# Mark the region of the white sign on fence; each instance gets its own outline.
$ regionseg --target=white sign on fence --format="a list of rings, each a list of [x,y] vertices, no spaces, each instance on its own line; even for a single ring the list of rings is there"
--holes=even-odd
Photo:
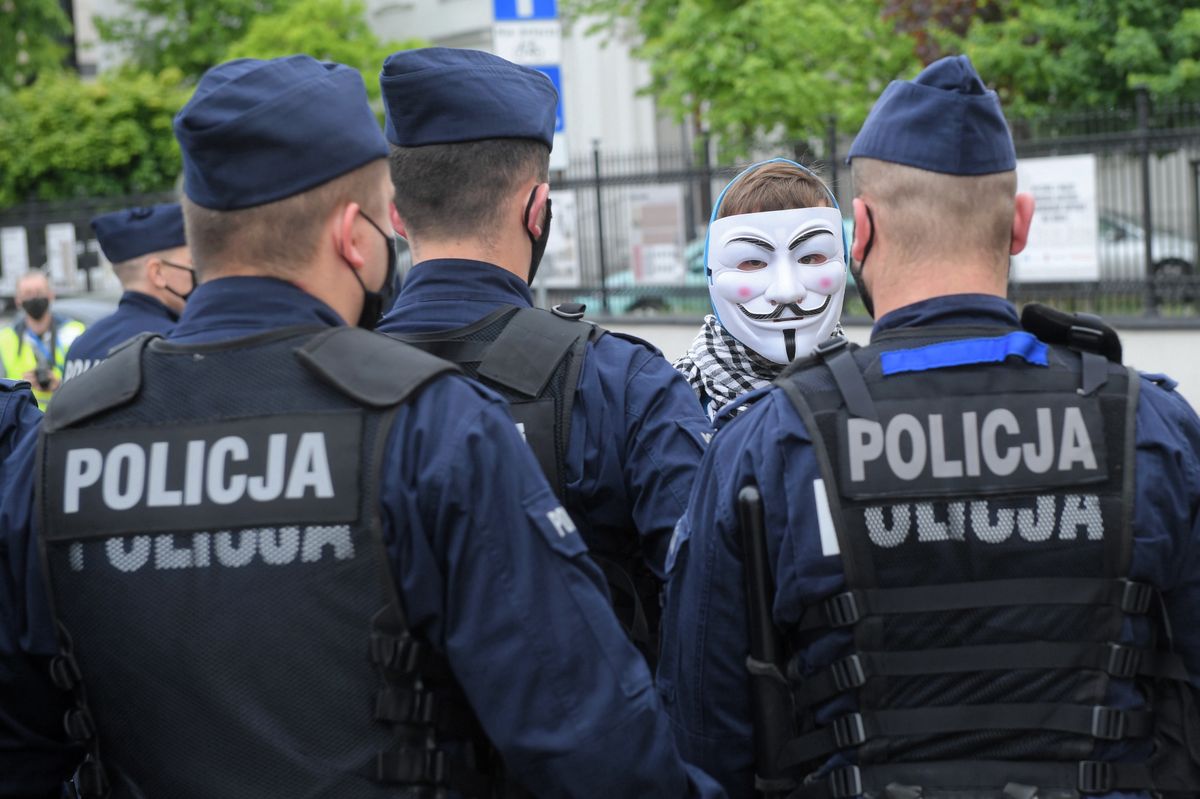
[[[0,281],[0,290],[5,294],[14,294],[16,282],[18,277],[28,271],[29,267],[28,245],[26,229],[22,227],[6,227],[0,229],[0,266],[3,270],[3,275]]]
[[[1021,159],[1017,166],[1018,191],[1034,194],[1036,206],[1027,246],[1023,252],[1013,258],[1010,279],[1015,282],[1094,281],[1099,280],[1098,230],[1096,192],[1096,160],[1093,154],[1071,156]]]
[[[684,236],[684,199],[682,186],[649,186],[632,190],[629,196],[629,224],[632,267],[635,281],[640,284],[678,284],[683,281],[686,270],[683,256]]]
[[[535,286],[544,286],[550,288],[579,286],[581,281],[576,195],[574,190],[554,190],[551,195],[553,216],[547,248],[537,274]]]

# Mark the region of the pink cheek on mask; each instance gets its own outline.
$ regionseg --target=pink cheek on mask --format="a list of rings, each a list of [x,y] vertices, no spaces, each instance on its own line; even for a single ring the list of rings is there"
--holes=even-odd
[[[819,282],[822,289],[828,289],[832,284],[832,280],[827,277],[822,277]]]
[[[750,297],[752,293],[751,288],[743,286],[738,289],[737,293],[739,297],[745,299]]]

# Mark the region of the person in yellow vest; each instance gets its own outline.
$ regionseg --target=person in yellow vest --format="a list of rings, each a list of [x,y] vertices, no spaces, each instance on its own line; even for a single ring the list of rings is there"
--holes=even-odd
[[[18,310],[18,319],[10,326],[0,330],[0,376],[29,382],[40,407],[45,410],[52,395],[61,383],[66,352],[75,339],[84,329],[84,324],[50,312],[54,294],[46,273],[33,269],[18,279],[15,298]]]

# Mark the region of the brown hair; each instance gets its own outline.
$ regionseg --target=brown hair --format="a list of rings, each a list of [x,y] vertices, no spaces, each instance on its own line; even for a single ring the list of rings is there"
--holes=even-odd
[[[529,178],[543,183],[548,179],[549,149],[540,141],[521,139],[495,139],[469,142],[408,147],[391,146],[390,164],[395,206],[409,233],[417,237],[442,238],[487,237],[501,225],[507,197]]]
[[[267,274],[287,278],[305,266],[317,250],[320,235],[331,213],[337,208],[351,202],[357,202],[369,212],[381,196],[380,188],[386,173],[386,161],[380,158],[302,193],[250,208],[225,211],[203,208],[184,196],[181,201],[185,221],[186,235],[198,277],[220,273],[223,265],[231,263],[253,265]],[[373,220],[386,229],[390,226],[385,218]]]
[[[744,214],[812,207],[832,207],[829,192],[824,183],[812,173],[789,163],[773,162],[755,169],[738,180],[727,190],[718,213],[718,218]]]

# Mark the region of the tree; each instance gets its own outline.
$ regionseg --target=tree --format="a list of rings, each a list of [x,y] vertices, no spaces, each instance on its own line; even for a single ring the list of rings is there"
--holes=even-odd
[[[67,49],[63,41],[71,32],[70,25],[57,0],[0,0],[0,53],[4,54],[0,59],[0,87],[19,87],[27,85],[40,74],[60,70]]]
[[[170,189],[180,170],[180,153],[171,129],[173,116],[187,99],[188,91],[181,87],[182,74],[175,69],[159,74],[110,73],[89,84],[70,73],[44,74],[30,86],[0,96],[0,208],[29,200],[52,200],[86,196],[122,195]]]
[[[252,21],[261,16],[276,13],[289,7],[294,0],[121,0],[124,9],[119,16],[95,18],[97,29],[102,41],[118,45],[127,52],[129,65],[141,70],[156,73],[168,68],[178,68],[187,79],[196,79],[208,68],[222,61],[231,45],[245,36]]]
[[[381,42],[366,21],[366,8],[362,0],[297,0],[295,4],[276,14],[257,18],[251,23],[244,37],[232,45],[226,54],[227,58],[248,57],[269,58],[297,53],[305,53],[321,60],[334,61],[358,69],[362,72],[369,96],[375,101],[380,95],[378,75],[384,59],[394,51],[424,46],[424,42],[414,39],[397,42]]]
[[[1145,85],[1162,99],[1200,99],[1200,10],[1193,8],[1195,0],[1001,0],[1002,19],[995,22],[976,21],[957,44],[971,56],[983,76],[998,90],[1010,115],[1031,116],[1052,111],[1097,109],[1131,105],[1134,87]]]
[[[651,79],[646,91],[679,120],[691,115],[720,140],[725,149],[742,150],[757,143],[817,138],[824,134],[829,116],[836,116],[843,129],[851,130],[861,123],[877,95],[890,79],[912,74],[918,67],[912,38],[896,32],[883,18],[878,0],[696,0],[573,0],[567,7],[571,17],[596,16],[593,30],[622,36],[632,24],[636,55],[649,63]]]

